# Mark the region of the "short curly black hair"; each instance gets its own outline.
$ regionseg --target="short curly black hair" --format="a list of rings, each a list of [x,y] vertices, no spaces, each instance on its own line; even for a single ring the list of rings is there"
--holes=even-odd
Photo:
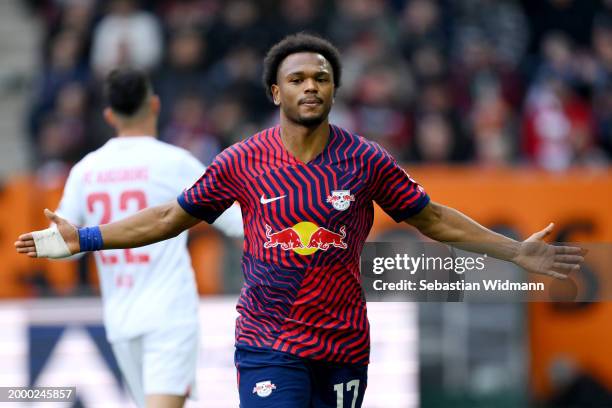
[[[311,52],[320,54],[327,59],[332,68],[334,83],[334,89],[337,90],[341,84],[341,75],[342,69],[339,51],[335,46],[325,39],[316,35],[302,32],[285,37],[284,39],[272,46],[265,56],[262,81],[269,99],[272,100],[271,86],[277,83],[277,76],[278,68],[287,56],[297,53],[304,52]]]

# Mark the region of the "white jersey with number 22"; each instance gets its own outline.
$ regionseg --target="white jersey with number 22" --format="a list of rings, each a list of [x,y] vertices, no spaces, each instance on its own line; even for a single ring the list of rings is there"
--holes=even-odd
[[[78,226],[90,226],[117,221],[147,207],[163,204],[175,199],[180,192],[189,187],[204,173],[205,167],[186,150],[167,144],[149,136],[113,138],[97,150],[89,154],[73,167],[68,178],[58,210],[58,214]],[[166,325],[197,322],[197,294],[193,272],[187,248],[187,231],[174,238],[135,249],[110,250],[94,252],[101,286],[104,308],[104,319],[109,341],[131,338]],[[239,207],[234,205],[221,216],[214,225],[230,236],[240,236],[243,232],[242,220]]]

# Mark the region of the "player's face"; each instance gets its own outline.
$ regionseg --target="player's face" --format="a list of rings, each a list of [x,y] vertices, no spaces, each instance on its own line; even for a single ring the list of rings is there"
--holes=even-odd
[[[281,107],[282,113],[293,122],[308,127],[316,127],[326,119],[331,109],[334,98],[334,84],[333,71],[330,63],[321,54],[306,52],[288,55],[279,66],[277,77],[277,84],[271,86],[275,104]]]

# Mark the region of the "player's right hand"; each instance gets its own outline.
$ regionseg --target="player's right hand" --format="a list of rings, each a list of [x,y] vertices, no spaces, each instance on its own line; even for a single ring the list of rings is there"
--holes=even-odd
[[[45,208],[44,213],[47,218],[56,225],[57,229],[70,253],[65,256],[68,256],[80,252],[80,246],[78,232],[78,228],[56,214]],[[38,251],[33,234],[39,232],[39,231],[22,234],[15,243],[15,246],[18,253],[22,253],[32,258],[41,257],[62,257],[60,256],[50,256],[47,252],[39,254],[40,246]]]

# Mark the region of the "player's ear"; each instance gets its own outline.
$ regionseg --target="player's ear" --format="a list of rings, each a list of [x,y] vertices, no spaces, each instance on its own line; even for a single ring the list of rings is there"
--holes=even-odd
[[[280,89],[277,84],[273,84],[271,87],[271,91],[273,99],[273,101],[276,106],[280,106]]]
[[[159,113],[161,109],[161,103],[160,99],[157,95],[153,95],[150,100],[150,107],[152,112],[157,116]]]
[[[112,127],[116,127],[117,123],[117,120],[111,108],[108,107],[104,109],[103,114],[104,117],[107,123]]]
[[[333,88],[332,97],[332,106],[335,102],[335,98],[337,93],[338,88],[335,84],[335,80],[333,80],[332,83]]]

